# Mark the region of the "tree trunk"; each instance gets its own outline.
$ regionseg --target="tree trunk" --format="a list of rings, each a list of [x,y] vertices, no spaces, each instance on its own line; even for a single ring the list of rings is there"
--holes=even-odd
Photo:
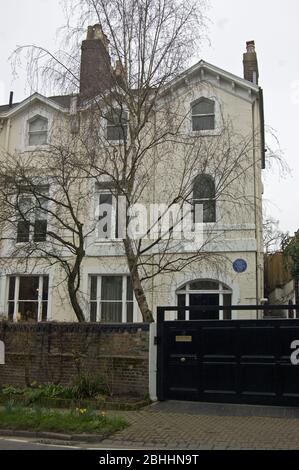
[[[153,314],[149,308],[142,284],[140,280],[138,269],[136,265],[137,264],[137,260],[132,247],[131,240],[125,238],[124,245],[131,276],[132,284],[134,293],[140,310],[143,318],[143,322],[148,323],[153,323],[154,321]]]
[[[68,291],[71,304],[76,316],[78,320],[78,322],[82,323],[86,321],[83,311],[79,303],[77,297],[77,293],[74,284],[75,279],[73,279],[73,276],[69,276],[68,281]]]

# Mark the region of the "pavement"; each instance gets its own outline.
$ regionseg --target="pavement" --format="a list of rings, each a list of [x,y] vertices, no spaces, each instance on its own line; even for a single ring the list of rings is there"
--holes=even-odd
[[[299,424],[298,409],[246,406],[220,405],[174,402],[175,401],[155,404],[141,411],[135,412],[121,412],[122,416],[130,423],[129,427],[122,431],[101,442],[101,446],[116,446],[120,448],[141,448],[183,450],[214,450],[264,449],[283,450],[288,449],[292,450],[299,449]]]
[[[122,416],[129,422],[130,426],[123,430],[98,443],[90,443],[60,442],[42,439],[28,439],[5,437],[0,437],[0,449],[71,449],[96,449],[173,450],[238,450],[243,449],[256,450],[299,450],[299,418],[298,409],[294,408],[264,407],[240,405],[216,405],[208,404],[170,401],[154,404],[140,411],[110,411],[106,414]]]

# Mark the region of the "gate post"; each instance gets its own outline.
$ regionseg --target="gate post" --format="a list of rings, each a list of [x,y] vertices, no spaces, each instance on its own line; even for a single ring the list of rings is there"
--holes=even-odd
[[[5,345],[3,341],[0,341],[0,365],[5,365]]]
[[[164,363],[165,359],[164,348],[164,307],[157,307],[157,334],[156,338],[157,350],[157,399],[160,401],[165,401],[165,368]]]

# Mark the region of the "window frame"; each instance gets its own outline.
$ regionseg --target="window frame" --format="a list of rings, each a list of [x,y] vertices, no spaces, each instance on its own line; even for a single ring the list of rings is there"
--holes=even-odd
[[[108,143],[115,144],[123,144],[123,143],[128,141],[129,135],[129,113],[127,109],[125,108],[119,108],[116,106],[111,112],[111,110],[104,115],[104,124],[105,138]],[[118,128],[125,131],[124,134],[123,138],[113,139],[108,138],[108,129],[112,129],[114,128]],[[123,124],[123,120],[126,120],[126,125],[121,125],[113,124],[112,121],[109,121],[109,114],[114,113],[116,113],[119,112],[121,116],[125,116],[126,117],[121,117]]]
[[[14,305],[13,306],[13,310],[12,321],[17,322],[18,318],[19,302],[30,302],[38,304],[37,317],[37,322],[45,321],[49,321],[49,314],[50,298],[49,294],[50,288],[50,279],[49,274],[45,273],[43,274],[12,274],[7,277],[7,310],[8,318],[10,317],[9,308],[10,304]],[[38,292],[37,299],[20,299],[20,284],[21,278],[38,278]],[[15,279],[14,286],[13,299],[9,299],[10,289],[10,283],[13,277]],[[46,286],[45,279],[47,279],[47,299],[43,299],[45,291],[44,288]],[[47,306],[46,311],[46,318],[44,318],[43,307],[44,303]]]
[[[217,223],[217,206],[216,189],[215,178],[211,175],[204,173],[200,174],[199,174],[193,179],[192,198],[192,199],[193,222],[196,223],[195,218],[195,207],[197,204],[203,206],[203,220],[197,223],[209,224],[213,224]],[[195,187],[196,184],[200,178],[205,178],[213,182],[214,189],[213,193],[213,197],[203,198],[205,197],[203,197],[199,199],[194,197]],[[208,221],[204,220],[205,211],[204,210],[204,203],[209,203],[209,202],[213,203],[214,220],[212,221]]]
[[[102,303],[111,303],[116,302],[122,305],[121,317],[122,315],[121,323],[128,323],[127,319],[128,315],[128,310],[127,307],[130,302],[133,306],[132,317],[133,315],[133,323],[137,321],[136,316],[137,315],[136,308],[136,304],[135,297],[133,291],[133,299],[128,300],[127,296],[127,292],[128,278],[131,276],[127,274],[109,274],[111,273],[101,274],[92,273],[88,275],[88,316],[87,321],[91,322],[91,304],[96,304],[96,322],[101,323],[108,324],[114,322],[102,322]],[[122,300],[102,300],[102,278],[106,277],[122,277]],[[91,286],[92,278],[96,278],[96,299],[91,299]]]
[[[48,220],[48,213],[44,213],[46,218],[43,219],[37,218],[37,214],[41,209],[37,204],[37,199],[44,199],[41,197],[37,198],[29,192],[24,191],[16,196],[19,206],[22,199],[27,199],[32,201],[32,207],[30,210],[29,218],[27,219],[22,217],[18,212],[16,213],[17,225],[16,235],[15,242],[17,245],[31,243],[43,243],[47,242]],[[38,222],[42,222],[46,224],[45,227],[45,235],[44,239],[36,240],[36,227]],[[28,230],[28,240],[22,240],[18,241],[19,236],[19,224],[28,225],[27,232]],[[49,201],[45,199],[48,205]]]
[[[27,143],[26,147],[29,149],[39,148],[43,148],[48,145],[49,141],[48,142],[49,132],[49,118],[40,114],[35,114],[35,115],[28,119],[27,122],[27,133],[26,131],[27,137]],[[47,129],[45,130],[30,131],[30,126],[36,119],[40,119],[43,120],[47,122]],[[41,144],[30,144],[30,136],[35,134],[36,135],[46,134],[46,142]]]
[[[192,128],[192,132],[204,132],[215,131],[216,127],[216,107],[215,100],[203,96],[191,103],[191,112]],[[214,117],[213,123],[213,127],[212,128],[204,129],[194,129],[193,122],[193,118],[203,118],[205,117]],[[208,102],[213,103],[214,111],[213,113],[206,113],[194,114],[193,111],[194,107],[204,102]]]
[[[186,108],[186,113],[189,113],[188,125],[186,131],[189,135],[193,137],[207,136],[216,136],[220,135],[222,131],[223,123],[222,113],[221,113],[219,100],[216,95],[211,95],[207,92],[203,91],[199,96],[199,97],[192,101],[188,101],[188,104]],[[201,130],[197,131],[193,129],[192,109],[201,99],[205,99],[214,102],[214,129],[206,130]]]
[[[112,209],[111,230],[112,236],[105,238],[101,238],[99,235],[99,230],[96,230],[96,243],[104,243],[119,242],[123,240],[118,237],[119,232],[118,225],[118,197],[114,194],[113,189],[96,187],[95,194],[95,213],[98,214],[98,209],[100,205],[100,199],[101,195],[112,195]],[[99,217],[97,215],[95,220],[99,221]]]

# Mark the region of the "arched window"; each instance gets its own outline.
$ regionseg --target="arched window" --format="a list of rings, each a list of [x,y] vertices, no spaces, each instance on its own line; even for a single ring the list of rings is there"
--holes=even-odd
[[[107,121],[107,140],[112,141],[118,141],[127,139],[128,119],[128,113],[119,109],[116,109],[111,112],[107,113],[105,117]]]
[[[200,174],[195,178],[193,188],[193,201],[194,223],[211,223],[216,222],[216,204],[215,183],[213,177],[209,175],[204,174]],[[197,210],[198,207],[200,210]],[[202,213],[201,211],[202,206]]]
[[[215,130],[215,101],[205,98],[201,98],[195,102],[191,105],[192,113],[192,130],[194,131]]]
[[[48,119],[44,117],[40,116],[36,116],[29,120],[29,138],[28,140],[29,146],[38,146],[47,144],[48,138]]]

